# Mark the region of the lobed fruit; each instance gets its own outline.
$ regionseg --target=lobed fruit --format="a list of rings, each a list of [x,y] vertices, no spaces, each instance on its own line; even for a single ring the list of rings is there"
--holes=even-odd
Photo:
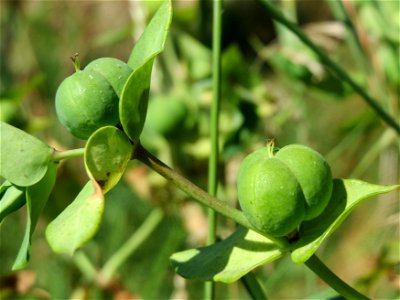
[[[119,122],[119,100],[125,83],[133,70],[126,64],[118,59],[106,57],[97,59],[88,64],[84,70],[79,70],[75,73],[64,80],[57,90],[55,103],[57,116],[62,124],[75,136],[81,139],[87,139],[96,130],[101,127],[108,125],[117,125]]]
[[[285,163],[293,173],[299,182],[305,197],[306,205],[306,211],[305,220],[313,219],[320,215],[325,208],[327,206],[331,196],[333,185],[331,170],[328,164],[322,155],[314,150],[303,145],[294,144],[283,147],[275,156]]]
[[[274,236],[284,236],[295,230],[304,217],[305,211],[304,204],[305,200],[299,183],[287,166],[277,158],[270,157],[267,148],[263,148],[252,153],[245,158],[240,167],[238,177],[238,196],[242,210],[249,221],[254,227],[259,229],[264,232]]]
[[[110,125],[115,125],[119,122],[118,103],[119,99],[113,88],[104,76],[97,72],[89,70],[78,71],[65,79],[60,85],[57,91],[55,101],[55,106],[57,115],[61,123],[75,136],[81,139],[87,139],[94,131],[103,126]]]
[[[332,178],[329,166],[321,155],[310,148],[300,145],[290,145],[283,148],[274,155],[273,150],[273,144],[258,150],[248,155],[240,165],[237,182],[239,202],[244,214],[254,227],[272,236],[286,236],[295,231],[302,221],[314,218],[321,214],[328,203],[332,192]]]
[[[121,97],[122,91],[125,83],[128,78],[132,73],[132,69],[124,62],[118,59],[109,57],[103,57],[95,60],[88,64],[85,68],[85,70],[90,70],[95,71],[99,73],[105,77],[114,89],[119,98]]]

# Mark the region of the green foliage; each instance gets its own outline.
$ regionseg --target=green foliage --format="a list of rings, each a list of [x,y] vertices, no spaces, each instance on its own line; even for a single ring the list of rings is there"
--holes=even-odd
[[[56,167],[53,163],[49,163],[47,171],[45,175],[40,181],[35,184],[31,186],[26,187],[25,195],[27,211],[27,222],[24,237],[16,259],[13,266],[13,270],[20,269],[25,267],[29,261],[30,253],[30,249],[32,241],[32,236],[35,230],[35,228],[39,220],[40,215],[49,197],[55,183],[56,177]]]
[[[91,135],[85,147],[85,155],[84,157],[86,169],[90,178],[96,181],[100,186],[104,194],[114,187],[118,182],[123,174],[128,163],[131,158],[133,149],[128,137],[116,127],[108,126],[99,129]]]
[[[104,197],[99,185],[93,181],[89,181],[84,187],[71,204],[47,226],[46,233],[46,237],[53,251],[59,253],[66,253],[71,255],[80,247],[92,238],[99,228],[104,210]]]
[[[19,186],[30,186],[35,184],[44,177],[48,169],[49,163],[53,150],[47,145],[41,141],[23,131],[3,122],[0,122],[1,142],[0,171],[0,175],[12,183]]]

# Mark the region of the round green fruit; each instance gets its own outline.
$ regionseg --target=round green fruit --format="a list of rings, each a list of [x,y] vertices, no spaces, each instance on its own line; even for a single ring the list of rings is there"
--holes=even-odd
[[[293,232],[303,220],[305,213],[305,199],[299,182],[287,165],[277,158],[273,157],[271,149],[265,147],[254,152],[248,155],[240,165],[237,182],[239,202],[245,216],[254,227],[272,236],[286,236]]]
[[[57,115],[61,123],[75,136],[81,139],[88,139],[92,132],[103,126],[110,125],[115,125],[119,123],[118,103],[119,99],[112,86],[104,76],[97,72],[89,70],[78,71],[65,79],[60,85],[56,93],[55,106]]]
[[[125,83],[132,72],[132,69],[124,62],[118,59],[109,57],[103,57],[95,60],[90,63],[85,67],[85,71],[88,70],[95,71],[99,73],[105,77],[114,89],[119,98],[121,97],[122,91]]]
[[[331,170],[328,164],[322,155],[310,148],[303,145],[293,144],[284,147],[278,151],[275,157],[282,161],[292,172],[299,182],[305,197],[306,205],[306,209],[305,220],[309,220],[318,217],[327,206],[331,196],[333,184]]]

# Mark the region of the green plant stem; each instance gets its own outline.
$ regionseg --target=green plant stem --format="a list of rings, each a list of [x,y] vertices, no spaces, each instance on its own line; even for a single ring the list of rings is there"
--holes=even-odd
[[[359,300],[370,299],[357,291],[348,285],[338,277],[321,261],[319,259],[315,254],[310,259],[305,262],[305,265],[326,283],[336,291],[342,296],[349,300],[355,299],[353,300]]]
[[[137,159],[171,182],[194,199],[200,203],[215,210],[217,212],[224,216],[233,220],[237,223],[245,227],[264,235],[266,235],[253,227],[241,211],[228,205],[228,204],[210,195],[187,179],[176,172],[162,162],[156,157],[149,152],[139,143],[136,147],[132,158]],[[266,237],[270,239],[283,249],[288,249],[289,245],[287,239],[283,237],[281,238],[276,238],[268,236]]]
[[[72,159],[70,158],[80,157],[84,155],[85,148],[79,148],[77,149],[62,151],[54,151],[52,158],[53,161],[56,162],[66,159]]]
[[[380,106],[378,102],[366,92],[364,88],[357,83],[337,64],[332,60],[315,44],[302,32],[297,25],[289,20],[268,0],[258,0],[259,3],[267,10],[271,17],[285,26],[295,34],[312,50],[314,51],[321,61],[323,63],[339,78],[352,87],[355,92],[359,94],[372,109],[391,127],[400,135],[400,124]]]
[[[218,161],[219,149],[218,145],[219,139],[219,110],[221,94],[221,44],[222,0],[213,0],[213,22],[212,45],[212,63],[213,85],[213,99],[211,107],[210,132],[210,136],[211,150],[208,167],[208,193],[213,196],[216,196],[218,183],[217,181],[218,175]],[[208,208],[208,234],[207,245],[214,244],[216,240],[216,230],[217,216],[215,210]],[[215,289],[215,284],[212,280],[205,283],[204,290],[204,299],[214,299]]]
[[[136,250],[143,242],[154,230],[160,223],[162,221],[163,215],[162,211],[159,209],[154,209],[147,218],[140,228],[134,232],[134,233],[111,257],[104,265],[100,272],[99,279],[100,277],[101,282],[106,283],[110,281],[114,275],[116,271]]]
[[[253,272],[249,272],[241,278],[241,280],[246,289],[250,295],[252,299],[257,300],[267,300],[267,297],[263,288],[257,279],[257,278]]]
[[[88,281],[92,282],[96,279],[97,271],[93,264],[85,254],[83,251],[79,251],[73,256],[73,260],[75,264],[80,270],[81,272]]]

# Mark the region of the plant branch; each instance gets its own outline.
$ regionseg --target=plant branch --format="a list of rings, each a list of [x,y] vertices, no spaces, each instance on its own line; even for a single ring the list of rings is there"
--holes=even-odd
[[[319,259],[316,255],[312,255],[310,259],[305,262],[305,265],[326,283],[341,295],[345,298],[350,300],[354,299],[355,300],[359,300],[370,299],[357,291],[343,281],[338,277],[321,261]]]
[[[54,151],[52,158],[53,161],[56,162],[66,159],[72,159],[70,158],[80,157],[84,155],[85,148],[79,148],[77,149],[62,151]]]
[[[400,135],[400,124],[380,106],[377,100],[376,100],[367,93],[364,88],[357,83],[337,64],[327,55],[303,33],[296,24],[287,19],[269,0],[258,0],[259,3],[267,10],[271,17],[286,27],[291,31],[318,56],[322,63],[324,63],[337,77],[341,79],[353,88],[354,91],[359,94],[372,109],[391,127]]]

